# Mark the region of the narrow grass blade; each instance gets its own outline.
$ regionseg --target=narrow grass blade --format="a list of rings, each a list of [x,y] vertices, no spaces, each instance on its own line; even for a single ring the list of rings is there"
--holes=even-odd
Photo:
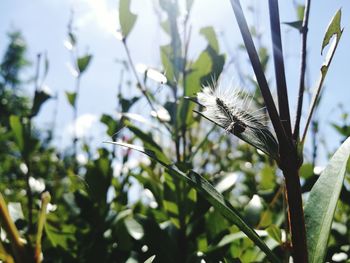
[[[312,189],[305,207],[305,218],[307,234],[307,240],[309,255],[309,262],[314,263],[323,262],[327,251],[327,245],[330,233],[332,221],[343,183],[347,164],[350,154],[350,136],[341,146],[333,156],[329,163]]]
[[[109,143],[114,144],[122,146],[139,151],[147,155],[165,167],[168,173],[179,178],[180,179],[184,180],[191,185],[210,202],[212,206],[216,208],[227,220],[234,224],[252,240],[267,256],[271,262],[280,262],[279,260],[268,247],[265,243],[254,230],[245,223],[238,213],[232,206],[229,202],[225,200],[223,196],[204,178],[200,175],[192,171],[186,174],[177,169],[174,165],[167,164],[163,162],[154,155],[152,151],[145,149],[141,147],[121,142],[106,142]]]

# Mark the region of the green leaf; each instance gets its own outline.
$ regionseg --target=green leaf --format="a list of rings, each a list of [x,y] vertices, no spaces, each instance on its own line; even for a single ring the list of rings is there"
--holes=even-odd
[[[209,74],[210,74],[213,64],[213,62],[210,57],[209,53],[205,50],[199,56],[192,66],[192,70],[190,74],[188,75],[187,80],[187,87],[184,94],[186,96],[192,96],[194,95],[201,90],[202,86],[201,78]]]
[[[270,236],[279,243],[281,244],[282,242],[282,236],[280,228],[279,228],[275,225],[271,225],[265,230],[268,232],[269,236]]]
[[[77,43],[75,34],[71,32],[70,33],[69,31],[68,36],[69,41],[73,47],[77,44],[75,43]]]
[[[138,223],[135,219],[131,217],[127,217],[124,221],[126,228],[130,235],[132,237],[136,240],[141,240],[144,235],[144,233],[142,225]]]
[[[260,186],[259,188],[263,190],[271,190],[275,187],[276,183],[276,173],[274,168],[270,165],[266,165],[261,169],[260,174],[260,176],[261,180],[259,186]]]
[[[191,73],[187,76],[186,86],[184,96],[192,96],[199,92],[202,87],[203,82],[201,81],[204,76],[210,75],[213,62],[210,57],[209,53],[207,51],[203,51],[198,58],[193,64]],[[186,123],[189,125],[192,119],[192,111],[195,106],[186,100],[181,100],[178,113],[180,114],[176,117],[181,120],[182,124]],[[209,83],[204,83],[207,84]]]
[[[50,242],[53,247],[55,247],[59,246],[63,248],[68,250],[69,247],[72,242],[76,242],[74,239],[74,234],[77,230],[72,226],[68,225],[64,225],[60,227],[58,227],[59,223],[59,221],[53,222],[50,220],[45,224],[44,228],[46,235],[47,238]]]
[[[267,256],[271,262],[280,262],[278,258],[271,251],[264,242],[254,230],[246,224],[238,213],[226,199],[204,178],[200,175],[191,170],[187,175],[181,171],[176,167],[172,165],[165,163],[161,160],[157,158],[157,156],[153,154],[153,151],[148,150],[138,146],[133,145],[120,142],[107,142],[109,143],[118,145],[122,146],[139,151],[147,155],[165,167],[168,173],[173,176],[185,181],[194,187],[202,196],[206,198],[209,203],[221,213],[221,215],[234,224],[250,238]]]
[[[129,111],[129,109],[141,98],[136,96],[130,99],[120,98],[120,103],[122,108],[122,112],[124,113]]]
[[[219,53],[219,45],[217,40],[215,31],[214,31],[213,27],[209,26],[207,27],[205,27],[200,30],[200,34],[201,34],[205,37],[208,42],[209,45],[218,53]]]
[[[36,90],[35,92],[33,104],[31,114],[32,117],[36,116],[39,113],[40,109],[44,102],[51,98],[51,95],[43,90]]]
[[[148,150],[148,151],[152,152],[152,156],[154,156],[159,160],[164,163],[168,164],[172,163],[170,161],[164,153],[162,148],[156,143],[150,135],[145,133],[136,127],[131,124],[127,121],[125,121],[126,125],[130,131],[134,133],[134,135],[140,139]]]
[[[337,39],[338,42],[342,34],[341,23],[341,9],[339,9],[332,19],[328,27],[326,32],[322,43],[321,54],[326,46],[329,44],[331,38],[335,35],[336,35]]]
[[[67,92],[69,91],[65,92],[67,99],[70,105],[73,107],[75,106],[76,96],[76,92]]]
[[[23,152],[25,143],[24,140],[24,128],[20,120],[20,117],[18,116],[11,115],[10,118],[10,125],[15,137],[17,145],[20,151]]]
[[[206,48],[199,56],[196,61],[192,65],[186,80],[186,85],[185,89],[184,96],[192,96],[199,92],[202,87],[216,82],[222,71],[226,56],[219,54],[219,46],[215,32],[212,27],[205,27],[200,30],[200,33],[204,36],[208,43]],[[181,125],[184,125],[185,121],[187,125],[191,124],[193,120],[192,112],[194,108],[193,104],[186,100],[182,100],[180,103],[179,112],[178,118],[181,120]]]
[[[137,15],[133,14],[130,10],[130,6],[131,0],[120,0],[119,5],[119,20],[121,28],[121,31],[124,39],[126,39],[129,34],[131,31],[136,21],[137,17]]]
[[[80,74],[84,72],[86,70],[90,63],[92,58],[92,55],[86,55],[77,59],[77,64],[79,71]]]
[[[334,123],[331,123],[331,126],[339,133],[343,136],[347,137],[350,136],[350,126],[346,125],[343,125],[341,126]]]
[[[302,165],[299,172],[301,177],[305,179],[309,179],[310,178],[314,175],[313,170],[314,167],[313,166],[311,163],[306,163]]]
[[[302,21],[304,17],[305,5],[303,5],[299,4],[299,6],[298,4],[296,9],[297,13],[297,18],[301,21]]]
[[[297,20],[297,21],[290,22],[286,22],[282,23],[284,24],[299,30],[299,31],[301,30],[303,21],[301,20]]]
[[[305,219],[307,234],[307,240],[309,255],[309,263],[323,262],[327,251],[327,245],[330,233],[333,218],[339,196],[342,188],[347,164],[350,154],[350,138],[348,138],[335,153],[327,166],[311,190],[310,195],[305,206]]]
[[[103,114],[99,120],[107,126],[107,134],[112,137],[118,130],[119,124],[120,124],[117,120],[113,119],[110,115],[104,114]]]
[[[154,255],[152,256],[145,261],[144,263],[152,263],[156,256],[157,255]]]
[[[167,80],[168,84],[172,86],[176,85],[175,81],[179,78],[179,74],[182,69],[183,69],[183,65],[184,61],[179,51],[181,47],[180,43],[177,42],[179,41],[173,41],[172,43],[160,47],[160,52],[162,64],[164,69],[164,73]]]
[[[49,62],[46,51],[44,54],[44,68],[43,79],[45,79],[48,73],[49,69],[49,64],[50,66]]]
[[[241,239],[245,239],[248,237],[241,231],[233,233],[231,233],[224,236],[217,244],[211,245],[205,250],[206,255],[207,254],[217,250],[223,247],[227,246],[231,244],[235,241]],[[268,235],[267,231],[261,230],[257,230],[256,232],[258,233],[260,237],[267,237]]]
[[[109,157],[110,152],[105,149],[101,148],[98,151],[99,158],[93,161],[89,162],[86,166],[87,170],[84,178],[88,187],[87,186],[87,191],[89,195],[90,199],[98,204],[98,208],[101,212],[106,208],[107,204],[107,194],[108,190],[111,185],[111,181],[113,176],[111,166],[111,161]]]

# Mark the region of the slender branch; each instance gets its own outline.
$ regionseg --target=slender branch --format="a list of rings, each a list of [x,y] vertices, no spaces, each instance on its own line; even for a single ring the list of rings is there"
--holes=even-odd
[[[146,99],[151,108],[155,113],[156,118],[165,126],[167,130],[171,133],[171,129],[170,128],[167,124],[166,122],[162,121],[158,115],[156,108],[155,108],[151,99],[147,93],[147,89],[145,87],[142,82],[141,82],[136,70],[135,65],[132,59],[129,48],[128,48],[125,37],[122,41],[125,51],[127,55],[128,60],[133,73],[137,83],[137,86],[143,95]]]
[[[266,106],[268,112],[275,131],[279,142],[282,145],[290,146],[288,141],[283,127],[278,113],[270,91],[268,85],[266,78],[264,73],[251,35],[239,0],[230,0],[233,10],[235,14],[238,25],[251,62],[259,87],[265,102]]]
[[[56,138],[55,134],[56,134],[57,121],[58,113],[59,97],[58,91],[54,97],[55,101],[55,104],[54,109],[52,115],[52,122],[50,130],[50,139],[55,138]]]
[[[184,28],[183,37],[184,48],[183,49],[183,65],[182,70],[183,86],[184,94],[186,94],[187,86],[187,67],[186,69],[187,63],[189,46],[190,42],[191,31],[191,27],[190,25],[188,35],[187,32],[188,24],[190,13],[191,10],[188,10],[188,11],[183,24]],[[183,147],[183,159],[185,162],[186,158],[186,145],[187,147],[186,135],[187,129],[186,125],[186,121],[182,124],[181,131]],[[190,130],[187,132],[190,133]]]
[[[289,219],[292,237],[293,251],[293,256],[294,262],[307,263],[307,255],[306,236],[301,193],[298,168],[300,164],[296,148],[288,138],[275,105],[255,47],[239,0],[231,0],[231,4],[235,14],[246,48],[260,88],[263,97],[266,105],[267,110],[271,120],[279,142],[279,153],[280,155],[279,166],[282,170],[286,181]],[[275,23],[278,18],[276,14],[275,6],[271,18]],[[286,88],[283,95],[286,99]],[[275,59],[279,58],[275,54]],[[287,111],[282,113],[286,115]]]
[[[276,84],[277,86],[279,111],[282,124],[288,138],[291,138],[292,133],[289,107],[288,98],[287,87],[285,75],[285,71],[283,55],[282,43],[280,26],[279,9],[278,4],[278,0],[269,0],[270,27],[272,39],[275,70]]]
[[[327,55],[328,58],[326,62],[322,67],[320,72],[320,76],[315,90],[314,93],[309,111],[306,123],[301,140],[302,145],[305,141],[307,132],[314,112],[317,106],[317,104],[323,85],[329,67],[332,61],[339,42],[340,41],[335,41],[331,53]]]
[[[28,232],[30,233],[32,232],[33,224],[33,195],[32,190],[30,184],[31,170],[31,166],[29,158],[25,157],[24,161],[28,169],[25,179],[26,185],[26,191],[28,202],[27,207],[28,205]],[[29,129],[31,128],[30,126]]]
[[[203,139],[198,145],[192,153],[189,154],[191,154],[190,158],[190,162],[192,162],[195,156],[203,146],[208,140],[209,135],[215,130],[216,126],[217,125],[213,125],[213,126],[207,133],[204,137]]]
[[[77,153],[77,145],[78,139],[76,123],[78,116],[78,110],[77,103],[79,95],[80,89],[80,81],[81,77],[80,72],[76,79],[75,84],[75,99],[73,107],[73,126],[74,124],[73,130],[74,134],[73,141],[73,151],[74,159],[76,159]]]
[[[284,186],[282,183],[279,188],[278,188],[271,201],[267,206],[267,208],[262,214],[259,222],[257,226],[256,225],[256,229],[260,229],[263,223],[266,222],[266,221],[270,214],[270,212],[274,207],[278,201],[280,196],[282,195],[283,197],[284,190]]]
[[[301,63],[300,67],[299,88],[297,106],[296,116],[293,134],[293,138],[295,141],[299,138],[300,122],[302,113],[303,99],[304,92],[305,88],[306,63],[307,57],[307,41],[308,27],[310,8],[311,0],[306,0],[304,12],[304,16],[301,31],[301,40],[302,44],[301,51]]]
[[[29,157],[26,153],[23,157],[25,163],[28,169],[28,170],[25,176],[26,184],[26,188],[28,203],[28,230],[29,234],[32,230],[33,224],[33,195],[29,181],[31,176],[31,162]],[[34,90],[35,88],[34,96],[34,98],[39,89],[39,80],[40,66],[41,54],[39,53],[38,52],[37,57],[36,68],[34,80]],[[27,134],[27,138],[31,139],[32,122],[33,114],[31,114],[28,118]],[[32,110],[31,112],[33,113],[34,105],[34,101],[33,103]]]
[[[1,193],[0,194],[0,217],[1,227],[4,228],[10,242],[16,262],[30,262],[32,261],[28,261],[28,258],[25,250],[25,246],[21,239],[20,235],[16,227],[11,218],[5,201]]]
[[[40,263],[42,260],[42,255],[41,257],[42,251],[42,245],[41,247],[42,237],[43,231],[46,220],[46,214],[47,206],[51,199],[50,193],[46,191],[42,194],[41,199],[41,208],[38,221],[37,233],[36,240],[36,244],[34,254],[35,261],[36,263]]]
[[[2,243],[0,239],[0,260],[1,260],[5,263],[14,263],[14,261],[13,257],[10,254],[9,255],[5,249],[4,245]]]

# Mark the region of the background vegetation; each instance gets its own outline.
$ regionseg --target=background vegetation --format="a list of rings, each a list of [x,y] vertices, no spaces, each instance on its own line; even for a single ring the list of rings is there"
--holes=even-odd
[[[27,240],[23,250],[34,254],[37,260],[42,257],[44,262],[152,262],[259,262],[268,260],[265,253],[219,210],[213,207],[208,197],[151,158],[122,147],[101,143],[96,150],[87,140],[81,140],[75,135],[69,147],[62,152],[54,143],[55,123],[45,130],[37,129],[35,123],[39,111],[45,110],[45,101],[58,99],[44,88],[45,77],[49,72],[49,61],[43,52],[34,59],[26,56],[27,44],[18,30],[7,35],[8,46],[2,58],[0,70],[0,191],[6,201],[12,219],[21,236]],[[125,49],[127,59],[119,75],[116,110],[119,114],[107,113],[100,116],[100,122],[106,126],[109,139],[142,146],[152,151],[161,162],[174,165],[180,174],[194,170],[212,184],[250,227],[254,228],[279,259],[287,260],[291,252],[286,210],[284,178],[271,157],[230,135],[195,112],[197,106],[185,97],[198,93],[204,85],[217,81],[230,63],[221,50],[214,27],[207,27],[200,30],[205,46],[194,60],[187,57],[191,28],[187,17],[179,22],[178,1],[159,1],[160,12],[166,17],[160,25],[170,38],[169,44],[159,47],[162,71],[146,67],[141,75],[136,69],[127,43],[138,15],[129,12],[129,1],[120,1],[120,38]],[[349,166],[347,171],[332,225],[326,257],[327,261],[346,261],[350,256],[350,209]],[[77,119],[81,81],[89,71],[89,64],[94,62],[93,54],[78,52],[80,43],[74,28],[74,18],[68,24],[67,38],[71,46],[70,51],[75,73],[75,92],[66,92],[66,98],[73,109],[73,119]],[[310,134],[311,148],[300,170],[303,195],[307,195],[321,173],[316,165],[319,145],[323,139],[319,135],[317,115],[312,121]],[[12,257],[19,258],[3,218],[1,236],[0,259],[10,262]],[[243,89],[253,96],[253,104],[258,108],[264,107],[255,77],[241,73],[248,86]],[[261,34],[252,26],[253,37],[256,42],[264,71],[271,62],[269,49],[261,42]],[[350,134],[349,114],[342,111],[340,121],[330,124],[342,137],[339,146]],[[21,79],[21,72],[28,67],[35,73],[30,81]],[[23,88],[28,82],[35,86],[35,96],[30,96]],[[290,26],[300,30],[301,12]],[[135,201],[130,189],[136,185],[141,197]],[[189,17],[193,1],[185,1]],[[157,96],[160,88],[166,90],[166,96]],[[131,83],[126,80],[125,74],[135,79]],[[237,52],[245,52],[244,47],[238,47]],[[42,192],[50,192],[51,199]],[[146,107],[150,112],[141,112]]]

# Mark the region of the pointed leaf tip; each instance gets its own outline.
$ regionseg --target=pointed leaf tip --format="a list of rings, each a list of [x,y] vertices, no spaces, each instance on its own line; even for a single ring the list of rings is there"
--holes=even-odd
[[[130,10],[130,6],[131,0],[120,0],[119,5],[119,19],[121,30],[121,32],[124,40],[125,40],[131,31],[136,21],[137,17],[137,15],[133,14]]]
[[[338,42],[340,38],[342,33],[341,24],[341,17],[342,13],[340,8],[333,17],[327,28],[322,44],[321,53],[322,54],[324,49],[329,43],[331,39],[335,34],[337,38],[336,42],[337,40]]]

